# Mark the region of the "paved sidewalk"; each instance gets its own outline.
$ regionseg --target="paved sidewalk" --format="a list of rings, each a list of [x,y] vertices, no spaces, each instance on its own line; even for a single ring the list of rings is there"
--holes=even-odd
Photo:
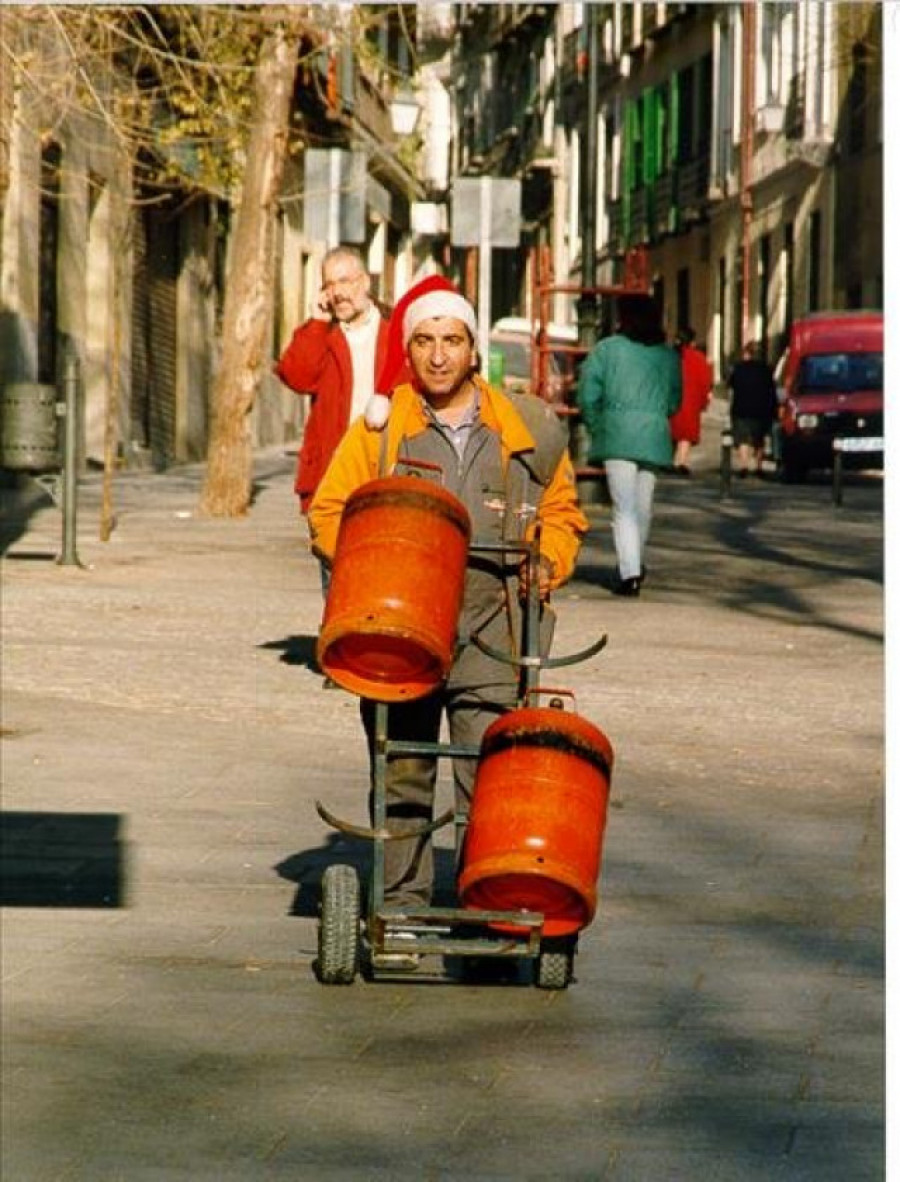
[[[207,521],[196,515],[202,469],[120,477],[115,492],[118,525],[108,544],[97,541],[99,480],[81,486],[78,550],[86,569],[57,566],[61,517],[41,493],[7,496],[3,593],[3,803],[7,838],[2,960],[2,1169],[3,1182],[252,1182],[258,1180],[567,1179],[633,1182],[862,1181],[883,1178],[883,613],[881,486],[853,477],[837,511],[826,479],[790,489],[768,480],[736,482],[731,500],[718,499],[716,433],[710,426],[694,479],[661,479],[646,593],[636,602],[610,596],[611,548],[606,510],[596,505],[577,578],[559,597],[558,653],[608,632],[609,648],[588,663],[552,675],[577,695],[578,710],[608,732],[617,753],[598,918],[582,937],[575,984],[561,994],[535,990],[526,971],[506,987],[467,984],[424,969],[419,980],[322,987],[315,978],[317,880],[329,860],[364,862],[366,850],[325,828],[312,804],[319,797],[341,816],[365,820],[366,764],[355,698],[323,688],[311,660],[321,604],[317,566],[306,550],[291,488],[293,456],[261,455],[254,511],[242,522]]]

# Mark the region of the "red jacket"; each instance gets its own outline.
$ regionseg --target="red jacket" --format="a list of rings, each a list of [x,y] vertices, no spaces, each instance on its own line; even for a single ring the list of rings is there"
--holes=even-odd
[[[687,441],[696,445],[700,439],[700,420],[702,412],[709,404],[713,381],[713,371],[703,352],[691,345],[685,345],[680,349],[682,373],[682,401],[680,407],[670,419],[670,429],[673,441]]]
[[[329,463],[333,453],[349,425],[353,383],[352,358],[344,333],[337,323],[311,318],[296,329],[288,346],[275,368],[276,375],[295,392],[310,396],[311,405],[304,429],[302,446],[299,453],[295,489],[300,498],[302,512],[306,513],[311,499]],[[387,345],[387,320],[381,319],[376,347],[375,374],[380,371]]]

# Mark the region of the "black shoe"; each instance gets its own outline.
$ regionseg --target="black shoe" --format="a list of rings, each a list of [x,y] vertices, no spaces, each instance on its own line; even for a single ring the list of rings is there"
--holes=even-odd
[[[640,595],[641,583],[641,577],[634,577],[626,579],[620,579],[613,589],[613,593],[619,596],[626,597],[637,597]]]
[[[747,478],[749,474],[748,470],[745,468],[741,468],[736,473],[737,477],[743,479]]]
[[[689,478],[692,474],[691,469],[686,465],[678,465],[675,469],[675,474],[681,477]]]

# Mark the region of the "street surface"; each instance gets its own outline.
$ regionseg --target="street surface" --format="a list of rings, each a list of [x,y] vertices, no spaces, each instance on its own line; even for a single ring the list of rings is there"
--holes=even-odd
[[[718,423],[712,411],[693,480],[661,479],[645,594],[636,602],[609,595],[613,558],[607,510],[595,504],[577,578],[558,596],[557,654],[578,650],[605,631],[609,647],[593,660],[544,678],[575,693],[579,711],[609,734],[617,755],[597,919],[582,935],[574,984],[560,993],[534,989],[528,965],[507,985],[467,984],[429,959],[414,979],[325,987],[315,977],[317,881],[330,860],[366,865],[366,848],[329,830],[314,811],[317,798],[339,816],[365,823],[366,759],[355,698],[323,687],[312,657],[321,604],[318,574],[292,494],[293,455],[260,455],[256,503],[245,521],[209,521],[197,515],[202,468],[120,476],[114,492],[118,524],[108,544],[97,539],[100,480],[91,474],[80,487],[78,553],[86,569],[59,565],[61,515],[36,488],[4,493],[2,774],[5,823],[2,973],[2,1169],[3,1182],[194,1182],[571,1179],[610,1182],[860,1182],[884,1177],[884,693],[881,481],[851,476],[837,510],[826,477],[792,489],[768,480],[735,481],[731,499],[718,497]]]

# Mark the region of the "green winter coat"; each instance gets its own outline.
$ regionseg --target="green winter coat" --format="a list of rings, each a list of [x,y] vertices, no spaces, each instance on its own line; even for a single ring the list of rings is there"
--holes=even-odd
[[[668,420],[681,403],[681,371],[679,354],[665,344],[643,345],[617,334],[601,340],[584,361],[579,377],[578,402],[589,437],[589,461],[598,463],[610,459],[626,459],[653,466],[665,467],[671,464],[673,447]]]

